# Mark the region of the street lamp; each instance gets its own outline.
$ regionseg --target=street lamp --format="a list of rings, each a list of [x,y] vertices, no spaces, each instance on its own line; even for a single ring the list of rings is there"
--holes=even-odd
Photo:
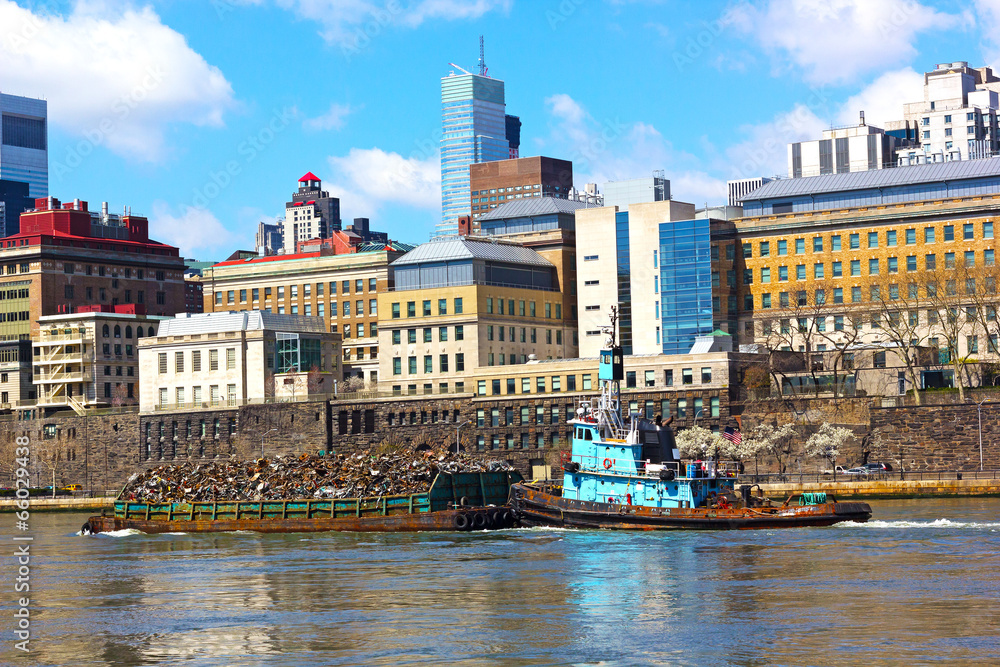
[[[264,441],[267,435],[268,435],[272,432],[276,432],[280,429],[273,428],[261,435],[261,458],[265,457],[264,456]]]
[[[458,454],[460,445],[459,440],[459,432],[462,427],[472,422],[469,420],[467,420],[456,426],[456,454]]]

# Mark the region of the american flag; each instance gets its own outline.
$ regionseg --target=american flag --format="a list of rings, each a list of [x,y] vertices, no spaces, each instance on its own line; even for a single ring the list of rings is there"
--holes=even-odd
[[[741,443],[742,439],[742,435],[740,431],[732,428],[733,427],[726,427],[722,433],[722,437],[737,445]]]

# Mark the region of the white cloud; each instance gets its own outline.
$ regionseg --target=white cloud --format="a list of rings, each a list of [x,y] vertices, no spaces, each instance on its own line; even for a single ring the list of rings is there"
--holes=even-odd
[[[220,261],[231,253],[244,239],[238,237],[224,227],[220,221],[208,209],[183,206],[180,213],[175,215],[173,210],[165,201],[157,200],[153,204],[153,213],[150,217],[150,235],[153,239],[178,247],[182,256],[192,258],[207,258]]]
[[[859,112],[864,110],[867,124],[883,127],[887,121],[903,120],[903,105],[910,102],[916,102],[923,99],[923,75],[909,68],[887,72],[880,76],[858,93],[848,98],[843,104],[837,118],[837,124],[842,125],[858,124]]]
[[[771,121],[754,125],[745,125],[738,128],[736,134],[744,139],[724,150],[725,164],[717,166],[726,171],[729,179],[735,180],[760,176],[772,176],[787,173],[787,144],[799,141],[818,139],[829,124],[823,121],[808,104],[798,104],[790,111],[776,115]]]
[[[655,170],[662,169],[671,181],[671,192],[678,200],[701,204],[706,200],[716,203],[725,199],[726,190],[725,182],[706,173],[702,165],[694,156],[675,149],[653,124],[641,122],[624,123],[617,117],[598,121],[578,102],[567,94],[556,94],[545,100],[550,119],[548,136],[538,142],[546,154],[570,160],[574,163],[574,184],[578,189],[587,183],[597,183],[600,188],[605,182],[649,176]]]
[[[424,158],[414,156],[407,158],[395,152],[387,152],[377,148],[366,149],[352,148],[346,156],[330,156],[329,163],[334,175],[325,181],[331,194],[340,198],[361,216],[373,217],[384,204],[399,204],[420,209],[437,210],[441,204],[440,164],[437,154]]]
[[[513,0],[415,0],[409,3],[402,0],[274,0],[278,6],[292,11],[299,19],[313,21],[321,26],[320,34],[326,41],[361,49],[395,23],[414,29],[429,20],[439,19],[450,20],[476,19],[493,10],[508,11]],[[261,4],[263,0],[242,0],[244,4]]]
[[[913,0],[768,0],[758,8],[744,1],[730,10],[724,19],[733,28],[753,38],[763,50],[775,57],[780,65],[792,64],[802,69],[808,81],[817,84],[850,82],[865,74],[910,61],[917,53],[914,43],[921,33],[938,32],[955,27],[966,21],[967,17],[940,12]]]
[[[303,120],[303,127],[308,130],[320,131],[321,130],[338,130],[343,128],[346,122],[346,117],[355,111],[350,105],[344,105],[337,103],[332,103],[328,111],[319,117]]]
[[[997,33],[996,26],[1000,25],[1000,0],[975,0],[974,6],[979,25],[983,27],[982,33],[982,47],[985,64],[995,68],[1000,67],[1000,37]]]
[[[120,155],[138,161],[160,161],[168,154],[163,135],[168,124],[183,122],[201,126],[222,126],[224,112],[234,105],[233,90],[221,71],[191,49],[182,35],[162,23],[151,7],[136,9],[80,0],[66,16],[40,12],[35,13],[8,0],[0,0],[0,64],[5,92],[47,98],[50,122],[80,136],[92,148],[102,145]],[[53,162],[64,157],[53,153]]]

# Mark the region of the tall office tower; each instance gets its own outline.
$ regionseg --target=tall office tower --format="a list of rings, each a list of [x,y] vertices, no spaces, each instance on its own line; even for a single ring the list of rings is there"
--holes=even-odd
[[[283,246],[283,220],[280,219],[273,224],[262,222],[258,222],[258,228],[255,238],[255,243],[256,251],[259,256],[268,256],[278,254],[281,250]]]
[[[0,231],[5,237],[19,232],[19,214],[27,209],[22,205],[30,199],[48,197],[47,120],[47,101],[39,100],[0,93],[0,173],[0,181],[27,183],[30,191],[23,197],[20,192],[14,193],[13,186],[4,190],[11,196],[2,195],[5,206],[5,228]]]
[[[509,146],[509,158],[514,159],[519,158],[519,152],[520,138],[522,123],[519,117],[507,114],[505,117],[505,130],[506,136]]]
[[[341,230],[340,203],[338,198],[330,197],[329,193],[321,189],[321,180],[310,171],[299,179],[297,192],[293,194],[292,201],[286,203],[286,213],[282,229],[284,253],[295,253],[296,242],[302,242],[317,238],[329,238],[333,232]]]
[[[480,74],[473,74],[453,65],[461,74],[453,72],[441,79],[443,132],[441,144],[442,218],[435,230],[435,237],[458,234],[458,217],[470,215],[470,185],[469,164],[502,160],[510,158],[510,147],[506,137],[504,82],[487,76],[485,67],[481,62]]]

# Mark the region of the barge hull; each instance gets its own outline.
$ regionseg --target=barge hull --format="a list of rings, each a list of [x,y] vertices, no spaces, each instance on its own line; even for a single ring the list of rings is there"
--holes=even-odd
[[[96,533],[132,529],[148,533],[178,533],[250,531],[255,532],[317,532],[334,531],[357,532],[394,532],[447,531],[503,528],[513,524],[513,520],[503,521],[504,510],[500,508],[468,508],[460,510],[450,510],[381,516],[332,518],[266,519],[177,520],[172,521],[132,519],[110,516],[95,516],[90,518],[84,526],[84,532]],[[476,526],[475,515],[483,515],[480,526]],[[466,517],[466,527],[461,527],[460,515]]]
[[[517,513],[520,525],[589,528],[616,530],[726,530],[763,529],[826,526],[846,521],[865,522],[871,517],[871,506],[862,502],[834,502],[817,505],[795,506],[780,508],[742,508],[722,509],[692,508],[656,508],[592,502],[566,499],[526,484],[514,484],[511,490],[511,504]]]

